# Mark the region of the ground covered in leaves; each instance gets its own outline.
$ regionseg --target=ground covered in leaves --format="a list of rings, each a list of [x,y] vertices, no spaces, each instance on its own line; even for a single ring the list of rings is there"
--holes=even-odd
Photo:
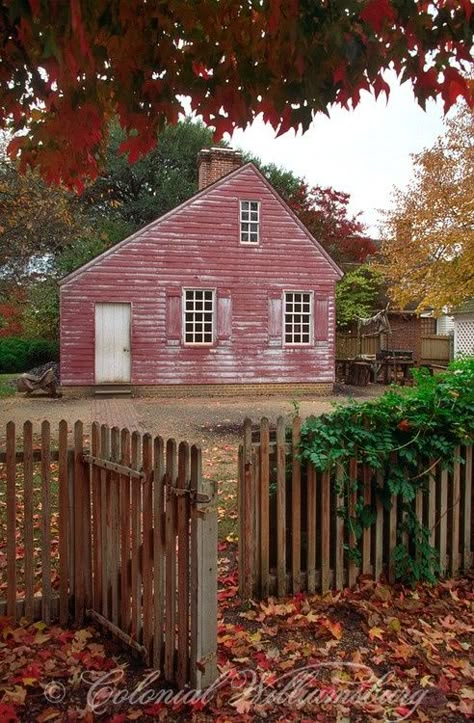
[[[116,643],[92,627],[71,631],[39,624],[12,626],[7,618],[0,618],[0,721],[109,721],[116,723],[133,720],[258,721],[369,721],[374,720],[465,721],[472,715],[474,694],[470,685],[474,671],[471,665],[474,624],[474,598],[472,580],[465,579],[409,590],[400,587],[392,588],[366,579],[354,590],[318,596],[299,595],[280,601],[271,600],[243,606],[238,597],[234,543],[221,543],[219,602],[220,606],[218,659],[220,680],[204,697],[190,693],[188,702],[153,676]]]

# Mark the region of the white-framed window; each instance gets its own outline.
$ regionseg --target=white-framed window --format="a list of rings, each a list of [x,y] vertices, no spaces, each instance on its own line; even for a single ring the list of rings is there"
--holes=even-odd
[[[312,341],[312,337],[313,301],[311,292],[295,291],[288,291],[284,293],[284,343],[287,345],[309,345]]]
[[[215,321],[215,290],[209,289],[184,289],[183,317],[184,325],[184,343],[191,345],[212,345],[214,341]]]
[[[259,244],[260,209],[260,201],[240,200],[240,242],[243,244]]]

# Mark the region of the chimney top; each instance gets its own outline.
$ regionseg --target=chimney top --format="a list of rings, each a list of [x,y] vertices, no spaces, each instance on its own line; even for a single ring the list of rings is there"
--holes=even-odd
[[[199,190],[201,190],[242,165],[242,153],[231,148],[219,147],[213,147],[200,150],[198,157]]]

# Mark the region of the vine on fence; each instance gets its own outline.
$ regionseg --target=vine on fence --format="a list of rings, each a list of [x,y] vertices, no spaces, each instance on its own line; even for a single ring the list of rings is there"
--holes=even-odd
[[[439,572],[437,553],[429,543],[430,530],[420,524],[413,503],[418,489],[426,489],[433,466],[439,462],[443,468],[452,468],[456,449],[459,445],[472,444],[474,437],[474,358],[470,357],[452,363],[446,372],[432,377],[425,369],[415,370],[415,387],[402,389],[393,387],[376,401],[338,405],[332,413],[306,420],[302,427],[300,453],[302,461],[310,462],[319,470],[336,470],[337,466],[344,470],[338,493],[344,492],[345,504],[337,512],[344,517],[358,542],[364,528],[370,527],[375,521],[374,505],[364,504],[362,484],[359,479],[350,479],[348,461],[353,458],[379,472],[379,481],[375,491],[380,495],[385,509],[390,509],[394,494],[400,502],[402,515],[397,531],[398,543],[393,553],[396,578],[412,583],[422,580],[434,582]],[[357,492],[357,498],[353,514],[349,513],[347,502],[349,492]],[[352,559],[360,560],[357,543],[347,552]]]

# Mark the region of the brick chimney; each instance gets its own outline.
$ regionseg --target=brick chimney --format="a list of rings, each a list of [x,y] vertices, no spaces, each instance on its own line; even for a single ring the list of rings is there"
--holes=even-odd
[[[198,168],[199,190],[201,190],[242,165],[242,155],[240,151],[229,148],[211,147],[213,148],[201,150],[198,155]]]

